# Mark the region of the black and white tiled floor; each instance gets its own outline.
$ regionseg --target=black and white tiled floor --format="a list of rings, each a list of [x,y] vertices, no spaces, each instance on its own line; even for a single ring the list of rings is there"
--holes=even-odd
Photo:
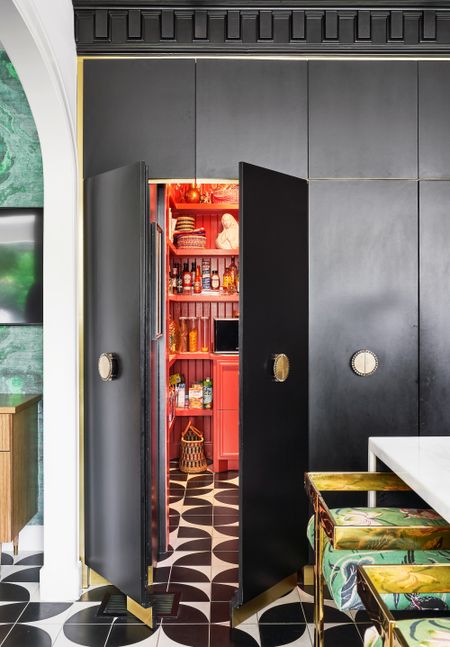
[[[39,571],[43,555],[21,554],[16,558],[3,553],[0,570],[0,647],[65,647],[82,645],[86,647],[176,647],[182,645],[189,647],[278,647],[282,645],[293,647],[312,647],[313,611],[311,590],[307,587],[298,587],[232,631],[229,625],[229,602],[237,586],[238,578],[238,478],[235,472],[186,476],[173,467],[171,471],[170,527],[170,551],[156,570],[154,591],[179,591],[181,595],[178,617],[173,619],[164,618],[153,632],[132,616],[121,618],[97,617],[98,607],[109,587],[94,587],[83,594],[79,601],[72,604],[39,602]],[[365,618],[360,615],[355,619],[337,610],[329,599],[326,604],[326,647],[361,647],[363,634],[366,627]]]

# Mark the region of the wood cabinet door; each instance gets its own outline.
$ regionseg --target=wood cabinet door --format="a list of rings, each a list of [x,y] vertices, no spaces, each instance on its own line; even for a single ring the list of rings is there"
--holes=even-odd
[[[102,59],[84,61],[84,178],[115,168],[133,163],[139,158],[147,161],[153,178],[193,178],[195,174],[195,62],[191,60],[147,60],[141,59],[107,60]]]
[[[237,459],[239,452],[239,412],[238,408],[233,410],[222,410],[217,413],[217,426],[218,456],[219,460],[228,460]]]
[[[309,67],[309,178],[417,178],[417,63],[404,61],[310,61]]]
[[[418,241],[417,185],[416,181],[312,181],[310,185],[310,383],[309,400],[310,422],[310,470],[367,470],[367,443],[370,436],[406,436],[418,434]],[[378,369],[371,375],[363,377],[352,371],[351,362],[353,354],[360,349],[372,350],[378,357]]]
[[[197,178],[238,178],[238,165],[241,160],[295,175],[303,176],[307,175],[307,63],[299,61],[214,60],[199,59],[197,63],[196,90],[196,116]]]
[[[216,393],[215,402],[215,409],[220,410],[239,410],[239,360],[237,356],[236,358],[224,359],[217,360],[215,364],[215,389]]]

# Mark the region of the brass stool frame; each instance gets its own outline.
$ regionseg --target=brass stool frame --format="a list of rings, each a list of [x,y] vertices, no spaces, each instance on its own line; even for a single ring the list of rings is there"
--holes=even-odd
[[[358,567],[357,582],[357,590],[371,620],[378,630],[383,640],[384,647],[409,647],[400,630],[396,626],[396,621],[382,599],[381,594],[401,594],[418,592],[423,593],[450,593],[450,564],[405,565],[366,565]],[[395,582],[396,574],[401,568],[402,576],[406,573],[412,576],[409,583],[403,578],[400,584]],[[418,581],[423,573],[427,576],[418,585]]]
[[[334,550],[430,550],[440,548],[450,548],[450,526],[378,526],[341,526],[336,523],[321,493],[327,491],[358,491],[362,492],[379,491],[407,491],[411,489],[395,474],[387,472],[309,472],[305,474],[305,489],[312,502],[314,513],[314,548],[315,554],[314,577],[314,647],[324,647],[324,580],[322,566],[326,537]]]

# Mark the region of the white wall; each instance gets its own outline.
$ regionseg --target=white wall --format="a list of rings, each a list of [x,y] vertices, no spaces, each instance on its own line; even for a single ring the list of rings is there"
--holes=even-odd
[[[76,54],[73,31],[73,8],[70,0],[0,0],[0,39],[17,71],[31,107],[41,142],[44,173],[44,472],[44,566],[41,572],[41,598],[48,600],[72,600],[78,597],[81,583],[78,543],[78,403],[77,302],[77,168],[75,126],[76,104]]]

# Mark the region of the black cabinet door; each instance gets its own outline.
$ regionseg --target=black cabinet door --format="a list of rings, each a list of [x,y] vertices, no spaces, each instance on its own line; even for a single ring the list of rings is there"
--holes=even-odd
[[[197,178],[237,178],[238,164],[243,158],[248,162],[303,177],[307,175],[307,84],[306,63],[299,61],[215,60],[197,60]]]
[[[151,490],[149,474],[150,423],[148,414],[149,404],[148,282],[150,277],[147,238],[147,189],[145,164],[138,163],[89,178],[85,182],[85,413],[85,560],[88,565],[141,605],[147,606],[147,566],[151,564],[150,541],[151,517],[150,512]],[[98,360],[102,353],[115,353],[118,365],[117,378],[104,382],[99,375]]]
[[[240,353],[240,544],[239,587],[234,621],[243,620],[249,602],[266,606],[267,600],[263,594],[294,575],[307,560],[306,542],[307,501],[303,485],[303,476],[307,466],[308,444],[308,186],[305,180],[251,165],[240,163],[240,250],[241,254]],[[290,372],[285,382],[275,382],[273,370],[274,354],[286,354],[290,361]],[[284,226],[277,226],[273,216],[279,213]]]
[[[367,470],[368,436],[416,435],[418,430],[418,240],[417,181],[312,181],[310,185],[310,468],[321,470]],[[360,349],[372,350],[379,358],[379,366],[374,374],[364,377],[356,375],[350,364],[353,354]]]
[[[387,61],[313,61],[309,63],[310,178],[417,178],[417,64],[413,62]]]
[[[450,61],[445,61],[419,62],[419,177],[424,178],[450,178],[450,131],[448,125],[448,118],[450,110]]]
[[[149,164],[153,178],[191,178],[195,176],[195,62],[191,60],[86,60],[84,64],[84,178],[143,159]]]
[[[420,433],[424,435],[450,435],[450,210],[450,182],[442,181],[420,182],[420,398]]]

